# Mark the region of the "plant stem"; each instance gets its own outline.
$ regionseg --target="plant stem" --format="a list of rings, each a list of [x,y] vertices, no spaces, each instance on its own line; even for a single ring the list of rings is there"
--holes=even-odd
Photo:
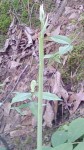
[[[44,55],[43,44],[44,40],[44,36],[41,32],[39,39],[39,88],[38,103],[38,121],[37,136],[37,150],[42,150],[42,106],[43,92],[43,77],[44,63]]]

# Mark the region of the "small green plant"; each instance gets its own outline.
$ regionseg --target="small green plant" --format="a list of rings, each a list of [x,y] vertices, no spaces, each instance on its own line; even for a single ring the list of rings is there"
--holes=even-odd
[[[68,37],[60,35],[52,37],[49,37],[49,39],[55,42],[62,44],[65,46],[59,47],[59,51],[53,54],[49,54],[44,56],[44,36],[46,29],[47,25],[48,17],[47,18],[44,12],[43,5],[41,5],[40,8],[40,17],[41,27],[41,31],[39,37],[39,80],[38,84],[34,79],[31,83],[31,90],[30,92],[22,93],[16,92],[16,94],[14,98],[12,100],[11,105],[11,109],[14,109],[18,111],[21,115],[26,115],[20,110],[23,108],[29,107],[33,114],[34,115],[36,116],[37,120],[37,150],[45,150],[49,149],[51,150],[53,148],[48,148],[44,147],[43,149],[42,144],[42,107],[44,106],[43,103],[43,99],[45,99],[49,101],[52,100],[54,101],[61,100],[58,96],[52,93],[48,92],[43,92],[43,79],[44,63],[44,59],[52,59],[57,62],[60,62],[60,57],[64,54],[65,54],[71,50],[72,50],[73,46],[70,44],[72,43],[70,39]],[[26,100],[27,99],[31,100],[30,101],[29,103],[23,104],[17,107],[13,107],[13,105],[14,103]],[[38,99],[38,103],[33,101],[33,97],[37,97]],[[39,92],[35,91],[35,87],[38,86],[38,91]]]
[[[52,147],[54,147],[53,150],[62,150],[60,149],[64,150],[68,150],[66,149],[71,150],[83,150],[84,148],[84,139],[83,141],[84,137],[84,118],[80,118],[76,119],[69,124],[67,126],[66,124],[60,128],[55,132],[54,133],[51,138]]]

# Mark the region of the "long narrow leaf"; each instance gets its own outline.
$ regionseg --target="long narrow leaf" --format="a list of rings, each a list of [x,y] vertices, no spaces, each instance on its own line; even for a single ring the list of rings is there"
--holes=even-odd
[[[59,53],[60,55],[64,55],[65,54],[73,49],[73,46],[71,45],[64,45],[66,46],[59,47]]]
[[[55,52],[57,53],[45,55],[44,58],[44,59],[47,58],[52,58],[56,57],[59,58],[59,52]]]
[[[71,41],[68,37],[60,35],[58,35],[56,36],[50,37],[51,40],[58,43],[63,44],[71,44]]]
[[[54,57],[54,54],[47,54],[49,55],[45,55],[44,58],[45,59],[49,59]]]
[[[63,99],[61,99],[55,94],[48,92],[43,92],[43,99],[50,100],[48,101],[54,100],[59,101]],[[38,92],[34,94],[36,95],[35,96],[39,97],[38,96]]]

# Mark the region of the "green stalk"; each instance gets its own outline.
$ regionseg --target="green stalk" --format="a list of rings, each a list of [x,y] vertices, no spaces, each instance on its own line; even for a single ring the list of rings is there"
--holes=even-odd
[[[42,150],[42,106],[43,92],[43,77],[44,63],[44,51],[43,47],[45,46],[43,46],[44,40],[44,34],[40,33],[39,42],[39,88],[38,103],[38,120],[37,135],[37,150]]]

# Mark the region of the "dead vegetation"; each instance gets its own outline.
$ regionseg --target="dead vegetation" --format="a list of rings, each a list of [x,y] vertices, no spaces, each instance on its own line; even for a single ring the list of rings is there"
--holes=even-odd
[[[0,133],[5,136],[8,137],[8,142],[11,148],[12,146],[14,150],[18,149],[17,145],[21,145],[18,143],[21,143],[20,139],[15,140],[16,137],[27,137],[23,139],[28,139],[28,141],[26,140],[26,145],[29,145],[29,150],[34,148],[30,146],[31,142],[30,136],[33,138],[34,142],[34,147],[35,145],[35,133],[34,135],[32,134],[36,132],[35,128],[36,126],[36,121],[34,117],[33,117],[31,112],[28,108],[22,111],[25,112],[25,116],[22,116],[18,114],[15,110],[10,110],[10,102],[13,96],[14,96],[13,92],[15,91],[22,92],[26,92],[30,90],[30,82],[33,80],[38,80],[38,45],[38,41],[39,29],[37,30],[33,30],[25,24],[20,24],[16,18],[14,18],[9,28],[8,34],[8,38],[6,40],[5,44],[1,50],[0,51],[0,82],[4,84],[3,89],[0,96],[0,101],[3,102],[3,106],[0,109]],[[63,80],[62,79],[61,71],[58,66],[55,62],[51,62],[45,61],[44,80],[44,91],[49,91],[56,94],[61,98],[63,99],[63,102],[46,102],[46,100],[44,100],[44,104],[46,103],[47,104],[43,112],[43,123],[44,129],[46,126],[52,128],[53,126],[53,120],[55,121],[55,125],[59,123],[57,123],[57,119],[58,113],[62,118],[62,120],[60,120],[60,123],[68,118],[69,119],[78,109],[79,108],[80,114],[80,115],[84,116],[84,108],[79,107],[80,105],[84,100],[84,83],[82,79],[81,83],[81,87],[80,90],[75,92],[71,90],[67,90],[66,85],[65,85]],[[62,7],[61,12],[53,15],[55,16],[57,20],[57,14],[58,16],[58,22],[53,21],[53,17],[50,25],[49,25],[47,30],[46,35],[47,36],[51,34],[52,35],[57,35],[61,34],[71,36],[70,34],[75,32],[78,33],[74,35],[75,40],[74,45],[78,43],[76,35],[80,32],[80,39],[81,37],[81,32],[82,30],[82,35],[84,34],[82,28],[83,30],[83,26],[80,21],[81,20],[81,16],[84,10],[84,7],[81,2],[76,4],[76,7],[74,3],[74,7],[69,6],[69,3],[68,6],[65,0],[65,3],[60,8]],[[46,41],[46,37],[45,38],[44,52],[45,54],[52,53],[58,50],[59,45],[49,41]],[[68,56],[65,56],[61,59],[63,59],[63,66],[66,67],[67,57]],[[61,105],[61,114],[59,114],[59,108]],[[63,116],[67,110],[68,114],[68,115]],[[73,20],[75,20],[76,24],[73,24]],[[64,7],[65,9],[64,13],[63,13]],[[19,103],[15,105],[20,105],[20,103]],[[52,27],[54,29],[51,31]],[[81,31],[78,29],[81,28]],[[11,141],[10,143],[10,139],[12,139]],[[63,14],[61,17],[62,12]],[[83,54],[81,55],[84,55],[84,51]],[[79,16],[79,21],[78,19]],[[27,136],[28,133],[28,138]],[[24,141],[23,144],[24,146]]]

